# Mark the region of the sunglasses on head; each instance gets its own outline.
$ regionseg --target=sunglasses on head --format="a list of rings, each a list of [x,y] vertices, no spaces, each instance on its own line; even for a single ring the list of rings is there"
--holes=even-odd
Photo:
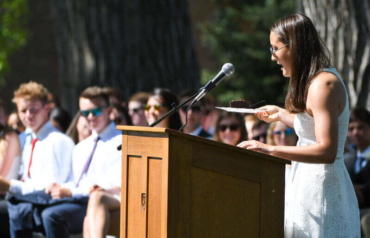
[[[162,106],[163,108],[163,105],[161,104],[152,105],[146,104],[144,108],[145,111],[148,111],[152,108],[150,107],[154,107],[154,110],[159,111]]]
[[[236,131],[238,130],[240,126],[237,124],[233,124],[229,125],[221,125],[219,126],[219,130],[223,132],[226,131],[227,127],[228,129],[229,127],[230,131]]]
[[[85,117],[89,117],[88,116],[90,113],[91,112],[93,116],[100,116],[102,113],[102,109],[106,108],[108,106],[102,106],[104,107],[99,107],[89,110],[80,110],[80,114]]]
[[[198,113],[202,111],[200,110],[204,109],[200,106],[193,106],[188,110],[192,110],[193,113]],[[186,111],[189,105],[184,105],[186,106],[182,106],[181,109],[185,114],[186,112]]]
[[[287,128],[287,129],[279,131],[275,131],[274,130],[273,135],[277,135],[281,136],[281,135],[284,131],[285,136],[289,136],[293,135],[293,129],[289,128]]]

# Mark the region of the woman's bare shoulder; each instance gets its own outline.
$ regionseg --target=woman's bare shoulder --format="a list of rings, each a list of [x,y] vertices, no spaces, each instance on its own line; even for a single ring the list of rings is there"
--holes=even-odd
[[[308,92],[307,101],[307,107],[310,111],[314,108],[325,106],[323,107],[334,107],[339,104],[342,105],[345,101],[345,91],[344,87],[339,78],[335,75],[331,73],[325,72],[321,72],[313,79]]]
[[[344,88],[344,87],[341,81],[337,76],[332,73],[326,72],[320,72],[320,73],[316,75],[314,79],[312,81],[308,93],[315,94],[317,97],[317,94],[334,94],[334,95],[338,94],[338,96],[344,93],[345,93]]]

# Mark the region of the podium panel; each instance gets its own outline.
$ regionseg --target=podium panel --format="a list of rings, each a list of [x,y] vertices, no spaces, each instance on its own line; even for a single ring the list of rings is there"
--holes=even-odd
[[[121,238],[149,238],[182,237],[186,238],[223,237],[284,237],[284,205],[285,164],[290,163],[282,159],[231,146],[167,129],[142,127],[118,126],[122,133],[122,167]]]

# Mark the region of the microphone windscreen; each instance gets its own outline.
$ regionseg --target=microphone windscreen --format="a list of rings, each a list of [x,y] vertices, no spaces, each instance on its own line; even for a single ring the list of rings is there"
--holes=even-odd
[[[226,76],[228,76],[234,73],[235,70],[233,65],[231,63],[227,63],[225,64],[224,64],[222,68],[222,72],[226,74]]]

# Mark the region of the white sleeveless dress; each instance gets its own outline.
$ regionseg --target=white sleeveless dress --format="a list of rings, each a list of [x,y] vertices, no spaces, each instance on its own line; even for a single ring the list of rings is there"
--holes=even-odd
[[[347,96],[345,109],[338,118],[338,147],[336,161],[332,164],[313,164],[297,162],[292,162],[292,167],[291,174],[286,186],[285,211],[285,237],[289,238],[293,237],[306,238],[345,238],[360,237],[360,220],[358,204],[352,183],[343,160],[343,155],[349,120],[349,104]],[[316,143],[314,119],[307,112],[296,114],[294,121],[294,128],[299,138],[296,146],[306,146]],[[328,68],[324,70],[333,73],[341,80],[337,72],[334,68]]]

